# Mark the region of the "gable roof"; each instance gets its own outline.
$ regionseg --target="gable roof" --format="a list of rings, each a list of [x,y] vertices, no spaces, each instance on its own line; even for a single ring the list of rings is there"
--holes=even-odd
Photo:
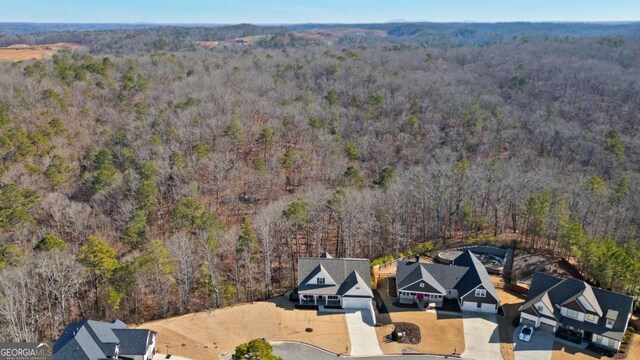
[[[481,285],[497,300],[500,301],[498,295],[484,266],[470,251],[466,251],[455,258],[452,265],[435,264],[403,261],[398,263],[396,276],[397,286],[399,290],[404,288],[420,280],[425,281],[439,292],[444,295],[448,289],[457,289],[459,296],[463,296],[472,290]]]
[[[441,294],[445,294],[447,289],[453,289],[469,268],[461,267],[456,267],[445,265],[403,261],[398,263],[396,276],[398,289],[402,289],[420,280],[425,281]]]
[[[152,341],[151,331],[147,329],[117,329],[113,331],[120,341],[119,346],[119,350],[120,356],[127,355],[138,355],[145,354]]]
[[[625,332],[630,314],[632,310],[633,301],[631,297],[598,288],[593,287],[583,281],[573,278],[563,279],[539,272],[534,274],[529,293],[525,302],[518,310],[524,311],[540,301],[549,303],[555,319],[563,324],[572,326],[610,338],[621,340]],[[559,306],[568,305],[581,296],[584,297],[595,310],[594,314],[598,314],[598,320],[596,324],[589,322],[582,322],[562,316]],[[612,329],[606,327],[607,315],[615,319]]]
[[[357,287],[362,291],[366,293],[366,295],[373,297],[373,294],[369,284],[362,278],[358,272],[354,271],[349,274],[349,275],[340,286],[338,290],[338,294],[342,295],[346,294],[351,290]]]
[[[497,300],[499,301],[499,297],[489,275],[484,266],[471,251],[467,250],[454,259],[452,265],[455,266],[459,266],[468,267],[469,269],[464,276],[459,282],[456,287],[459,291],[459,295],[462,296],[468,293],[475,288],[481,285]]]
[[[128,329],[126,324],[119,320],[112,322],[102,322],[90,320],[85,320],[68,325],[63,331],[53,346],[53,359],[57,360],[60,359],[98,360],[110,358],[115,356],[116,346],[120,344],[120,353],[130,355],[140,355],[145,354],[154,332],[144,329]],[[123,344],[130,352],[122,352]]]
[[[330,257],[302,257],[298,259],[298,279],[302,279],[299,283],[298,292],[302,294],[335,295],[341,295],[352,288],[357,283],[365,284],[370,291],[370,285],[371,279],[369,263],[369,259],[339,258]],[[323,270],[332,278],[336,285],[324,284],[307,284],[309,280]],[[353,272],[356,272],[358,276],[348,279]],[[344,286],[345,280],[348,280]],[[348,284],[352,284],[351,288]]]

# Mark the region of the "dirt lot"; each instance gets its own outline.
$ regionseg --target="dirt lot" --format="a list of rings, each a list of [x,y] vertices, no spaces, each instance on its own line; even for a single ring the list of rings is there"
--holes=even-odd
[[[168,344],[170,353],[194,359],[210,359],[232,353],[236,346],[252,339],[265,337],[270,340],[289,340],[306,342],[337,353],[343,352],[350,344],[344,314],[318,315],[315,310],[296,310],[288,300],[279,297],[269,301],[241,305],[205,312],[197,313],[141,324],[139,328],[148,328],[158,332],[158,351],[164,353]],[[310,334],[304,330],[309,327],[314,330]]]
[[[552,357],[552,360],[587,360],[604,359],[608,359],[608,357],[599,357],[597,354],[583,350],[571,347],[567,348],[566,345],[558,342],[554,342]],[[632,357],[628,357],[629,360],[636,359]]]
[[[524,253],[520,253],[515,256],[513,266],[513,273],[517,278],[518,281],[530,284],[534,274],[538,271],[565,278],[572,276],[558,264],[559,260],[552,258],[534,254]]]
[[[87,49],[85,48],[87,47],[68,43],[56,43],[58,44],[40,45],[26,45],[20,44],[14,45],[4,48],[0,48],[0,61],[17,61],[33,59],[41,59],[50,57],[54,54],[62,49],[81,50]]]
[[[640,334],[636,333],[633,337],[628,351],[627,359],[640,359]]]
[[[514,360],[513,333],[514,329],[513,324],[513,319],[519,315],[518,310],[519,306],[523,303],[525,298],[521,295],[510,292],[500,288],[495,289],[498,293],[505,315],[505,316],[497,316],[501,346],[501,350],[504,360]]]
[[[377,327],[376,330],[381,348],[385,354],[397,354],[405,352],[417,352],[434,354],[449,355],[455,351],[461,354],[464,350],[464,341],[463,322],[461,316],[457,315],[444,315],[433,312],[420,311],[416,308],[398,308],[393,306],[391,300],[387,294],[387,279],[381,279],[378,284],[378,289],[389,311],[389,316],[392,322],[405,322],[412,323],[420,327],[421,333],[421,341],[417,344],[400,344],[396,342],[388,341],[387,336],[393,331],[394,325],[388,325]]]

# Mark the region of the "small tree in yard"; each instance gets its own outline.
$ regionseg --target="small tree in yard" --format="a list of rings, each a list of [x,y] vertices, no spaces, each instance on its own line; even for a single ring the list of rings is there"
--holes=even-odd
[[[262,339],[255,339],[248,342],[249,343],[242,344],[235,348],[235,352],[232,356],[233,360],[282,360],[282,358],[277,356],[273,355],[273,350],[271,345],[266,341]]]

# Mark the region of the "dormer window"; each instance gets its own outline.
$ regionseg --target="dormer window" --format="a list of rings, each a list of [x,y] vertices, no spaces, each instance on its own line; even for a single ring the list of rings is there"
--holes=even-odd
[[[323,277],[318,277],[317,280],[317,284],[325,284],[325,278]]]
[[[610,329],[612,329],[615,322],[618,316],[618,311],[610,309],[609,309],[606,314],[606,327]]]
[[[478,297],[486,297],[486,290],[484,289],[476,289],[475,292],[475,296]]]
[[[613,326],[615,321],[612,319],[606,319],[606,327],[610,329],[612,329]]]
[[[586,317],[587,321],[594,323],[596,323],[596,316],[593,314],[587,314]]]

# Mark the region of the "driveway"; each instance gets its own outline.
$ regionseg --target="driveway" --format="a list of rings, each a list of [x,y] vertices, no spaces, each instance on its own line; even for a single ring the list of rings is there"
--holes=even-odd
[[[496,318],[496,314],[474,313],[463,313],[463,319],[465,346],[465,351],[460,355],[464,358],[481,360],[490,359],[503,359],[500,348],[500,341]]]
[[[272,342],[273,350],[274,355],[279,356],[284,360],[307,360],[311,359],[316,360],[336,360],[341,357],[322,350],[318,348],[299,343],[283,342]],[[410,356],[384,356],[362,357],[358,358],[358,360],[390,360],[407,358],[411,360],[442,360],[442,357],[434,356],[429,356],[414,355]]]
[[[514,354],[515,360],[550,360],[552,357],[554,339],[553,335],[543,331],[534,331],[529,342],[520,341],[518,338],[522,325],[514,330],[513,338],[514,340]]]
[[[347,310],[345,315],[350,341],[351,342],[350,355],[355,356],[368,356],[383,355],[383,353],[379,346],[373,320],[369,311],[363,310]]]

